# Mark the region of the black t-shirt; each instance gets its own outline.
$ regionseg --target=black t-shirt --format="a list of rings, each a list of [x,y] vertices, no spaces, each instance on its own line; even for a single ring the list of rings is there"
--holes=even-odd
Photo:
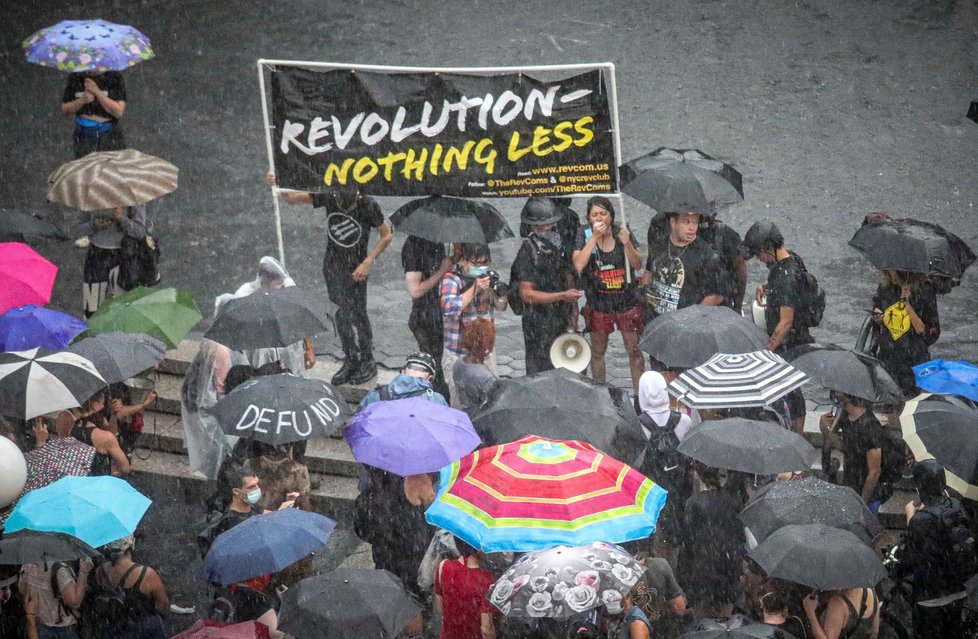
[[[444,245],[415,236],[407,236],[401,252],[401,261],[404,272],[420,272],[422,280],[426,280],[437,272],[445,255]],[[442,318],[439,304],[439,287],[436,283],[424,296],[413,300],[410,322],[412,326],[421,325],[431,328],[440,328],[442,324]]]
[[[86,77],[91,77],[101,89],[107,93],[110,99],[117,101],[126,101],[126,92],[123,78],[121,72],[109,71],[98,75],[90,76],[85,73],[69,73],[63,96],[63,103],[71,102],[78,98],[84,91],[84,81]],[[108,118],[117,121],[96,99],[80,108],[75,115],[84,116],[88,115]]]
[[[613,224],[612,231],[615,242],[613,250],[606,253],[596,246],[587,264],[582,272],[582,279],[588,305],[595,310],[606,313],[620,313],[638,304],[637,289],[637,280],[633,274],[631,283],[627,282],[626,271],[628,267],[623,246],[618,236],[621,227]],[[590,225],[583,225],[578,232],[574,247],[575,251],[583,249],[590,235]],[[633,247],[639,249],[639,244],[633,233],[631,239]]]
[[[699,303],[708,295],[723,294],[720,274],[720,260],[715,250],[707,243],[699,237],[685,247],[676,247],[668,236],[651,247],[647,267],[653,277],[650,289],[652,309],[656,315]]]
[[[810,335],[808,326],[803,320],[802,306],[804,302],[801,289],[800,274],[805,268],[800,256],[789,252],[789,257],[770,264],[767,282],[765,319],[768,336],[772,335],[780,319],[780,308],[791,307],[795,313],[792,326],[778,350],[779,353],[798,345],[811,343],[815,340]]]
[[[934,342],[940,330],[939,317],[935,293],[931,287],[920,288],[913,292],[908,302],[926,326],[924,332],[919,334],[913,329],[905,304],[901,300],[901,288],[893,285],[880,285],[873,298],[873,305],[883,311],[881,320],[883,328],[879,342],[879,357],[886,364],[894,363],[907,368],[929,360],[929,344]]]
[[[259,514],[256,510],[252,509],[244,513],[228,509],[222,516],[214,528],[213,538],[231,529],[241,523],[254,516]]]
[[[880,449],[882,458],[882,448],[885,437],[885,433],[881,424],[871,410],[867,410],[863,415],[854,422],[849,421],[848,417],[844,412],[839,423],[842,433],[844,461],[842,484],[848,486],[861,495],[868,473],[867,452],[876,449]],[[879,491],[879,483],[871,499],[874,499]]]
[[[537,291],[551,293],[563,291],[568,288],[569,264],[564,252],[546,241],[532,235],[523,242],[512,264],[510,282],[531,282]],[[554,304],[528,304],[524,306],[523,317],[530,320],[561,319],[566,323],[568,312],[567,303],[556,303]]]
[[[956,498],[944,497],[935,503],[930,504],[923,510],[915,514],[909,522],[905,539],[905,555],[902,562],[913,577],[914,599],[918,601],[946,596],[960,591],[964,585],[954,576],[960,572],[948,565],[949,549],[949,528],[939,520],[942,515],[954,522],[967,520],[960,502]],[[952,512],[958,516],[952,517]]]
[[[713,247],[717,253],[722,271],[718,277],[725,304],[732,305],[738,287],[737,276],[737,262],[741,256],[740,249],[742,241],[740,235],[731,227],[719,220],[707,220],[704,215],[698,229],[697,238]],[[661,242],[670,236],[670,226],[668,218],[662,213],[658,213],[651,219],[647,234],[647,242],[649,247],[649,257],[653,260],[659,256],[655,253],[656,247],[666,246]]]
[[[341,211],[333,194],[312,194],[312,203],[315,208],[325,208],[327,213],[326,225],[327,243],[324,259],[324,267],[331,270],[351,272],[366,258],[370,229],[379,227],[384,223],[385,219],[377,202],[366,196],[361,196],[351,211]]]

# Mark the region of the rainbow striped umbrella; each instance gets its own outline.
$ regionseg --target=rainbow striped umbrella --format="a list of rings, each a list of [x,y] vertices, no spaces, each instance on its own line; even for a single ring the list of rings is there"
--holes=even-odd
[[[529,435],[511,443],[480,449],[441,469],[439,491],[426,516],[429,523],[445,529],[469,544],[486,552],[525,552],[562,544],[574,546],[600,541],[619,543],[647,537],[654,532],[657,519],[667,497],[666,491],[631,467],[604,454],[585,442],[555,440]]]

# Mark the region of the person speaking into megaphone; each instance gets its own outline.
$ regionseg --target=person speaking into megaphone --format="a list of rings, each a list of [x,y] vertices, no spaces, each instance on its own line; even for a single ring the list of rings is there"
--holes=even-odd
[[[525,365],[527,375],[555,368],[550,359],[551,344],[560,336],[569,330],[576,331],[577,303],[583,292],[574,287],[574,276],[568,247],[564,246],[556,224],[565,218],[565,211],[547,197],[531,197],[523,208],[520,221],[529,227],[530,234],[523,242],[511,268],[510,289],[510,305],[514,312],[521,315],[525,347]]]

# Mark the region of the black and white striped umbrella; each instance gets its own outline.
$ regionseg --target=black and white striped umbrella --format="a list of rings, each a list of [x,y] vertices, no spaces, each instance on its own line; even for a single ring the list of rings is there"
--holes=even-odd
[[[140,205],[176,190],[179,170],[172,164],[159,158],[131,149],[117,151],[96,152],[62,165],[49,176],[48,200],[84,211],[90,211]]]
[[[73,353],[36,348],[25,351],[0,353],[0,414],[26,419],[47,413],[79,406],[107,384],[90,360]]]
[[[730,408],[764,406],[786,395],[808,381],[808,377],[773,352],[763,350],[744,354],[717,354],[705,363],[682,374],[667,387],[668,392],[693,408]]]

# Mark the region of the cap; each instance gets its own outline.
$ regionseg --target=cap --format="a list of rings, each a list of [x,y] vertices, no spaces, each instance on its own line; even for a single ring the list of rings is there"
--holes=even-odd
[[[426,373],[434,377],[437,372],[437,365],[433,356],[425,352],[417,352],[407,357],[403,368]]]
[[[745,235],[741,247],[741,251],[746,260],[755,256],[763,250],[772,246],[779,246],[783,244],[783,237],[777,226],[771,220],[762,220],[755,223],[750,227]]]
[[[531,197],[527,201],[522,210],[521,215],[521,223],[532,225],[538,225],[553,224],[559,221],[564,217],[564,213],[560,209],[557,204],[547,198],[541,197]]]

